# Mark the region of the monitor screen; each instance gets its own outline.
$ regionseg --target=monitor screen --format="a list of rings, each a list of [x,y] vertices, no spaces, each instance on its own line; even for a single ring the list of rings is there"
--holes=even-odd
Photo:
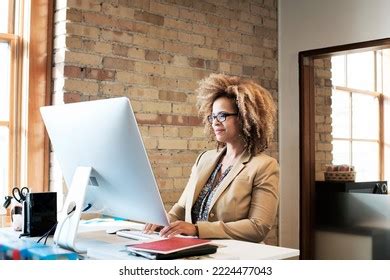
[[[77,167],[91,167],[92,171],[85,195],[84,205],[91,204],[93,212],[140,222],[167,225],[168,220],[151,166],[144,146],[130,102],[126,97],[42,107],[41,113],[49,135],[55,155],[62,170],[66,185],[70,188]]]

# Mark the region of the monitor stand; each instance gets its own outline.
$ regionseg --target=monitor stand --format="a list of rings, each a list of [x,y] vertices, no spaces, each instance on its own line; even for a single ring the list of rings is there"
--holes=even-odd
[[[86,253],[86,248],[77,247],[75,242],[82,210],[84,203],[87,187],[89,184],[89,179],[92,171],[92,167],[78,167],[76,170],[63,207],[63,210],[60,214],[56,230],[53,239],[55,244],[78,253]]]

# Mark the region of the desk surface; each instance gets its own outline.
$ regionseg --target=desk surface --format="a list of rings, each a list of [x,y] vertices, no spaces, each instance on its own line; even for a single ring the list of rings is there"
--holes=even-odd
[[[108,226],[103,223],[93,224],[90,223],[86,224],[81,224],[77,240],[81,246],[88,248],[86,257],[92,259],[121,260],[142,259],[142,258],[130,255],[124,250],[125,245],[139,243],[139,241],[135,241],[112,234],[107,234],[105,230]],[[237,260],[247,260],[284,259],[299,256],[299,250],[262,244],[226,239],[213,240],[213,244],[219,245],[217,253],[205,256],[195,257],[195,259],[209,259],[222,260],[226,259]],[[17,237],[21,232],[16,232],[9,228],[2,228],[0,231]],[[133,228],[140,228],[144,226],[138,224],[125,222]],[[112,222],[109,226],[112,227]]]

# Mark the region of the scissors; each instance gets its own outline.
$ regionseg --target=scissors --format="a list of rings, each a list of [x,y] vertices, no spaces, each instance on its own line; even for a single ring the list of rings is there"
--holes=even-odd
[[[26,187],[24,187],[20,189],[18,187],[14,187],[12,191],[12,196],[13,194],[14,199],[20,203],[24,203],[22,202],[25,201],[28,193],[29,193],[29,189]]]

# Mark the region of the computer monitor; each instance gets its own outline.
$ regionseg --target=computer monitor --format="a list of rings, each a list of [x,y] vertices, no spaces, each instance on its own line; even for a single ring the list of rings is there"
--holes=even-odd
[[[75,240],[81,212],[87,205],[91,205],[91,211],[140,222],[164,225],[168,225],[168,220],[151,166],[144,146],[130,102],[126,97],[51,106],[41,107],[41,113],[57,159],[62,170],[65,181],[69,189],[53,240],[61,246],[80,252],[86,251],[76,247]]]

